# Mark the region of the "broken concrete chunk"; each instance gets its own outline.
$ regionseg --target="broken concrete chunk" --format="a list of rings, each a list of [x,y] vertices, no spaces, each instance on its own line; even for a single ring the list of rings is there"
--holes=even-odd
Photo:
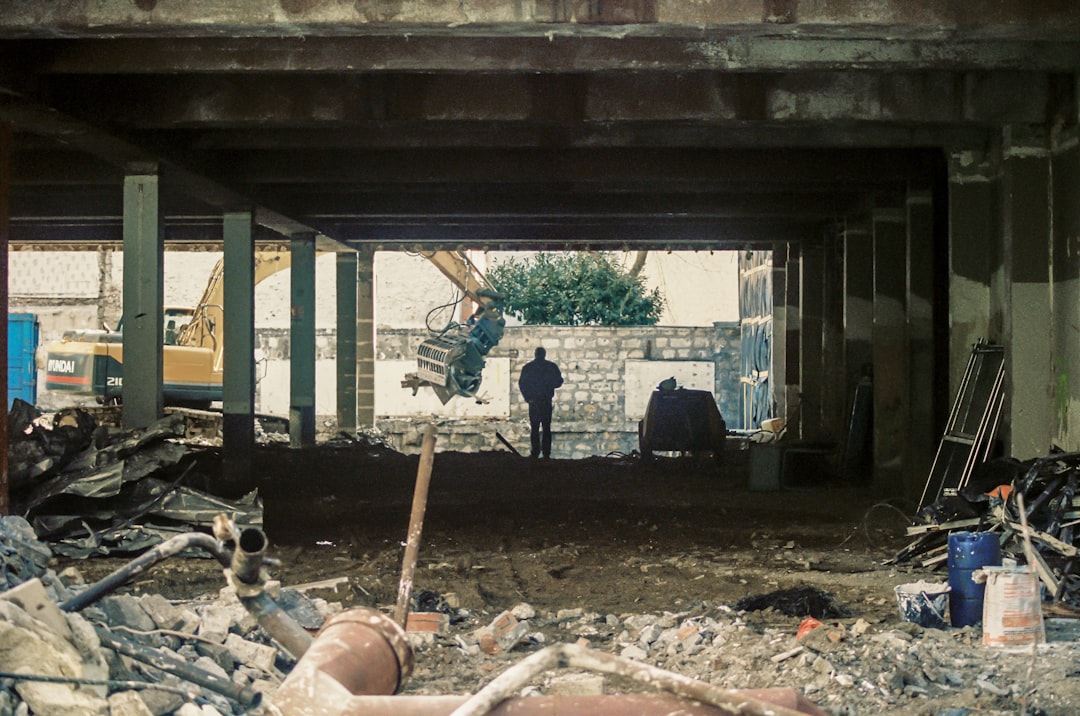
[[[602,675],[594,674],[568,674],[553,678],[550,683],[549,691],[552,695],[563,696],[589,696],[602,695],[604,691],[605,680]]]
[[[230,649],[223,645],[215,644],[199,641],[194,644],[194,650],[200,656],[205,656],[210,658],[216,662],[225,672],[232,671],[235,667],[236,661]]]
[[[122,627],[126,633],[131,639],[148,645],[153,645],[155,641],[153,632],[157,629],[157,625],[142,607],[138,599],[130,595],[123,594],[106,597],[98,603],[105,613],[108,622],[113,628]]]
[[[136,691],[129,690],[114,693],[108,697],[109,716],[153,716],[153,714],[141,699]]]
[[[232,623],[232,609],[224,606],[208,605],[201,610],[201,618],[197,633],[201,637],[214,643],[223,644],[228,634]]]
[[[27,705],[32,713],[44,716],[109,716],[109,702],[86,689],[80,690],[69,684],[22,681],[16,683],[15,690]]]
[[[181,610],[160,594],[144,594],[139,600],[139,604],[158,628],[175,631],[180,629],[184,624],[184,617]]]
[[[181,707],[186,701],[181,695],[171,691],[166,691],[158,689],[145,689],[138,692],[140,698],[153,716],[166,716],[166,714],[171,714]]]
[[[277,650],[272,647],[247,641],[235,634],[229,634],[225,641],[225,647],[230,651],[237,661],[259,669],[267,673],[272,672],[277,654]]]
[[[535,618],[536,612],[534,608],[527,603],[522,602],[512,608],[510,612],[513,616],[519,620],[526,620]]]
[[[54,601],[50,599],[40,579],[34,578],[8,589],[0,595],[0,599],[14,603],[30,616],[43,622],[53,631],[60,636],[66,638],[70,637],[70,631],[64,615]]]

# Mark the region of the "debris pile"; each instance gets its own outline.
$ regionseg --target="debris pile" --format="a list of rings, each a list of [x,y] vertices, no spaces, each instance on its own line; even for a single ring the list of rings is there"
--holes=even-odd
[[[0,714],[34,713],[39,714],[168,714],[213,716],[245,713],[260,702],[263,694],[276,688],[294,662],[258,624],[230,586],[199,600],[175,605],[158,594],[113,594],[75,612],[63,609],[87,590],[77,571],[69,569],[58,575],[46,566],[51,558],[48,547],[35,539],[30,524],[18,516],[0,517],[0,556],[4,568],[0,609]],[[266,585],[294,621],[314,631],[338,608],[319,600],[310,600],[294,590],[283,590],[271,583]]]
[[[1023,564],[1027,563],[1023,543],[1026,536],[1033,544],[1034,568],[1045,588],[1047,596],[1062,609],[1080,607],[1080,574],[1074,574],[1079,554],[1076,525],[1080,523],[1080,508],[1076,495],[1080,464],[1080,453],[1056,453],[1026,462],[1009,459],[994,460],[978,465],[968,483],[951,495],[946,495],[920,510],[917,523],[906,531],[916,538],[894,556],[893,563],[914,562],[926,567],[940,566],[947,561],[947,541],[949,533],[958,530],[997,533],[1003,554]]]
[[[903,713],[949,714],[948,708],[970,709],[954,713],[1016,713],[1021,698],[1051,714],[1075,713],[1060,690],[1066,679],[1074,681],[1080,662],[1076,639],[1080,636],[1080,622],[1056,619],[1047,620],[1048,643],[1040,648],[1037,681],[1028,680],[1032,653],[982,647],[980,628],[929,629],[907,622],[872,623],[862,618],[828,619],[797,637],[800,618],[780,619],[774,614],[768,626],[754,620],[752,614],[721,604],[702,602],[682,611],[659,614],[602,614],[579,608],[544,613],[521,603],[494,617],[457,609],[438,632],[410,632],[408,638],[416,653],[415,668],[404,693],[423,694],[471,692],[536,650],[561,642],[581,644],[728,689],[793,688],[832,714]],[[596,673],[554,672],[528,686],[526,694],[588,695],[632,690],[624,681]],[[491,637],[510,648],[492,648]],[[523,624],[526,635],[514,642]]]
[[[191,487],[199,455],[207,450],[186,442],[187,417],[172,413],[144,430],[126,432],[98,424],[91,414],[79,408],[67,409],[45,417],[29,404],[16,399],[9,414],[9,484],[13,512],[27,517],[38,536],[51,543],[57,553],[72,557],[142,551],[174,535],[210,525],[215,515],[226,511],[242,526],[262,525],[262,505],[255,491],[231,502]]]

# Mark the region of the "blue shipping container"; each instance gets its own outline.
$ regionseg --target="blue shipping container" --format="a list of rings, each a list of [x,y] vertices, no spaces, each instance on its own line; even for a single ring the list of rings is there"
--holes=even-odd
[[[37,380],[37,372],[35,362],[35,356],[39,339],[39,324],[34,314],[8,314],[8,397],[9,405],[14,399],[19,398],[31,404],[36,404]]]

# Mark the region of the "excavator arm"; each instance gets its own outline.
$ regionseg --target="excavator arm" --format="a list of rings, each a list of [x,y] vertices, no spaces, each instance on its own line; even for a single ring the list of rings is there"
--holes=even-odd
[[[224,345],[221,339],[221,330],[224,318],[224,279],[224,258],[215,264],[203,293],[195,307],[191,320],[181,328],[176,338],[176,345],[212,349],[213,353],[212,365],[215,371],[221,371]],[[254,284],[257,285],[271,275],[291,267],[291,254],[287,252],[256,252],[254,259]]]
[[[476,304],[477,308],[464,323],[453,322],[421,343],[417,353],[417,371],[406,375],[401,387],[411,388],[415,395],[421,386],[431,387],[444,405],[456,395],[476,397],[481,381],[481,374],[485,364],[484,357],[501,340],[505,325],[502,296],[462,251],[438,251],[421,254],[433,263],[462,293]]]

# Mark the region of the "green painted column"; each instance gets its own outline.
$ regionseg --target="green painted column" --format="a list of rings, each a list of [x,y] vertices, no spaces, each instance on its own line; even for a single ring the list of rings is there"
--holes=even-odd
[[[846,378],[845,388],[848,395],[852,395],[860,381],[872,366],[874,255],[870,224],[853,220],[844,229],[844,346],[844,358]]]
[[[291,313],[290,336],[290,443],[293,448],[315,444],[315,243],[316,235],[312,233],[302,233],[291,236]]]
[[[374,287],[374,250],[365,247],[358,252],[358,270],[356,290],[357,306],[356,340],[357,400],[357,421],[360,426],[375,427],[375,335],[374,308],[375,304]]]
[[[224,292],[223,303],[224,325],[221,330],[224,342],[223,365],[223,421],[222,425],[224,476],[230,482],[246,484],[250,478],[255,439],[254,418],[255,375],[254,368],[254,261],[253,216],[251,212],[229,212],[223,216],[223,233],[224,255],[223,276]]]
[[[825,429],[825,439],[836,444],[842,444],[847,430],[848,416],[847,404],[851,396],[845,386],[845,359],[843,325],[844,289],[843,235],[839,226],[829,226],[824,237],[822,338],[823,364],[822,380],[823,384],[822,405],[823,425]]]
[[[336,254],[336,294],[337,310],[336,314],[337,430],[348,433],[355,433],[357,425],[357,314],[358,278],[357,274],[358,258],[356,253],[343,252]]]
[[[122,422],[125,429],[145,428],[163,415],[163,272],[164,254],[160,205],[160,178],[154,167],[153,172],[132,173],[125,177],[123,189],[123,351]]]

